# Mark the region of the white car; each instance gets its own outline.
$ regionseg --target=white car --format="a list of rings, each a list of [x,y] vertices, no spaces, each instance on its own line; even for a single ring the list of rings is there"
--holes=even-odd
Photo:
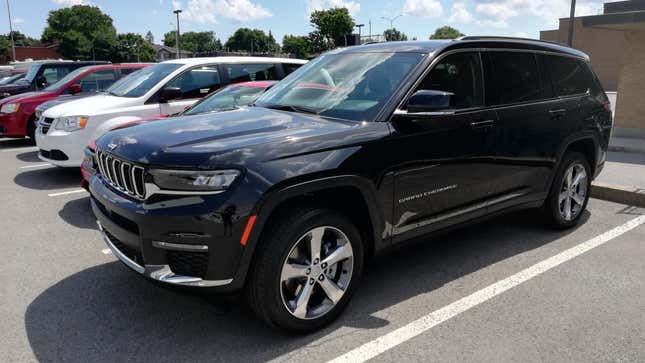
[[[204,96],[228,84],[249,81],[280,80],[306,62],[298,59],[257,57],[214,57],[212,58],[190,58],[166,61],[130,74],[114,84],[103,94],[71,101],[55,106],[44,111],[39,120],[36,138],[40,159],[62,167],[79,167],[84,157],[83,149],[91,142],[109,130],[125,116],[136,117],[150,117],[173,114],[183,110]]]

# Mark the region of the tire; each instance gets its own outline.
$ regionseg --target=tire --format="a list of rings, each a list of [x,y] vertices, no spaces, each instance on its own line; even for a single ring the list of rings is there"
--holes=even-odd
[[[544,207],[544,211],[551,225],[557,228],[570,228],[578,224],[582,215],[586,208],[589,199],[591,179],[591,172],[589,164],[585,156],[578,152],[567,152],[564,156],[554,179]],[[572,184],[574,188],[569,188],[567,184]],[[576,182],[576,178],[582,178]],[[567,207],[569,211],[567,214]]]
[[[26,135],[30,138],[35,141],[36,124],[37,120],[36,119],[33,115],[28,119],[26,127]]]
[[[246,298],[249,305],[256,314],[272,326],[291,332],[303,333],[319,329],[335,320],[347,305],[361,278],[363,267],[363,246],[359,231],[349,219],[333,210],[315,207],[298,207],[273,219],[258,244],[246,289]],[[313,240],[321,241],[319,259],[311,258],[311,245]],[[335,252],[334,256],[346,256],[332,265],[330,255]],[[299,300],[308,302],[304,304],[296,304]],[[348,257],[350,246],[352,257]],[[313,239],[314,234],[320,238]],[[327,267],[325,261],[330,261]]]

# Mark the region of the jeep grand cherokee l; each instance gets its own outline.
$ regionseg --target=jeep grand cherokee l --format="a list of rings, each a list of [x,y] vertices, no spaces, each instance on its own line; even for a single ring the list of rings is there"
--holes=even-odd
[[[251,308],[271,325],[293,331],[311,331],[329,323],[341,313],[359,284],[366,259],[391,247],[446,228],[504,212],[538,207],[554,225],[564,228],[577,224],[586,207],[590,182],[603,168],[612,122],[607,99],[583,52],[549,43],[516,39],[466,37],[455,41],[395,42],[336,49],[311,61],[261,96],[253,107],[178,120],[162,121],[111,132],[97,140],[97,166],[99,170],[90,180],[92,206],[107,245],[119,259],[136,272],[159,282],[226,292],[243,290]]]

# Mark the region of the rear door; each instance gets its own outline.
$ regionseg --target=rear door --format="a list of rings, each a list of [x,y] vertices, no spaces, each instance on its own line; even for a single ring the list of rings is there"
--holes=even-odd
[[[554,93],[551,82],[545,68],[544,59],[536,53],[528,51],[501,50],[486,52],[487,56],[484,63],[486,76],[486,103],[496,111],[499,119],[494,131],[494,141],[493,154],[495,158],[495,172],[491,178],[491,195],[495,202],[490,205],[491,210],[500,209],[515,204],[543,198],[547,190],[556,157],[559,124],[564,116],[563,106]]]
[[[418,236],[452,223],[485,214],[486,201],[489,193],[489,182],[492,177],[491,137],[496,119],[495,112],[484,108],[480,52],[468,51],[449,55],[438,61],[415,90],[433,90],[454,93],[451,108],[446,111],[413,113],[397,112],[392,119],[394,134],[389,148],[395,169],[394,214],[392,224],[393,243]]]

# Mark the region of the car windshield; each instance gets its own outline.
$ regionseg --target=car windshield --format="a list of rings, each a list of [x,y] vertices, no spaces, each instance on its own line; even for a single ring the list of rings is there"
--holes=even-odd
[[[345,53],[324,55],[301,67],[258,99],[256,106],[300,112],[314,113],[325,116],[360,121],[373,121],[383,106],[409,73],[423,58],[425,54],[415,53],[369,53]]]
[[[143,95],[174,71],[182,66],[182,64],[168,63],[162,63],[139,70],[130,74],[114,84],[105,91],[113,96],[130,97],[139,97]]]
[[[84,72],[88,70],[91,66],[87,66],[89,67],[82,67],[75,70],[69,73],[62,78],[60,80],[45,88],[44,91],[48,91],[51,92],[60,90],[62,88],[69,82]]]
[[[0,85],[6,85],[11,84],[25,77],[25,76],[24,72],[23,74],[18,74],[10,76],[5,77],[1,80],[0,81]]]
[[[234,85],[225,88],[205,98],[194,105],[186,111],[181,114],[184,115],[192,115],[236,108],[238,106],[244,106],[252,103],[265,91],[266,87],[249,86],[241,85]]]
[[[30,66],[28,70],[26,75],[20,82],[28,83],[32,83],[42,64],[40,63],[35,63]]]

